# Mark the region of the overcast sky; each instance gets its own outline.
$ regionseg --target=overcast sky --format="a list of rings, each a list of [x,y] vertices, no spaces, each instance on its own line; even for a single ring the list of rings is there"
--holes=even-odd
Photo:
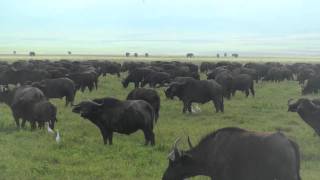
[[[168,52],[173,53],[180,53],[194,48],[199,53],[208,53],[212,51],[226,50],[235,51],[261,51],[275,53],[280,53],[284,47],[286,51],[314,52],[320,46],[320,9],[319,11],[320,1],[316,0],[112,0],[10,0],[1,0],[0,5],[0,51],[4,52],[13,48],[26,50],[30,47],[44,51],[48,48],[53,48],[58,51],[69,46],[76,50],[80,49],[100,53],[104,48],[107,53],[118,53],[126,49],[153,51],[160,54]],[[149,48],[151,42],[160,47]],[[87,47],[91,43],[94,48]]]

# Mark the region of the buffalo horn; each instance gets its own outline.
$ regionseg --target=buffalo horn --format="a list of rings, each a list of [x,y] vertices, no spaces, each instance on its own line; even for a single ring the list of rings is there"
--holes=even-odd
[[[189,147],[191,150],[193,147],[193,146],[191,142],[189,135],[187,138]]]
[[[89,100],[89,102],[97,106],[102,106],[104,104],[100,104],[91,100]]]
[[[178,144],[181,139],[181,137],[180,137],[176,139],[174,145],[173,144],[173,149],[178,149]]]
[[[288,100],[288,105],[292,104],[292,101],[295,99],[291,98]]]

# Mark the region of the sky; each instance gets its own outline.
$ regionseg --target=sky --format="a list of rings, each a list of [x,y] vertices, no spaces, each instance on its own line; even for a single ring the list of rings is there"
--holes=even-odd
[[[42,53],[65,53],[70,50],[77,53],[92,54],[117,54],[127,52],[148,52],[152,54],[183,54],[190,52],[201,55],[211,55],[220,52],[237,52],[250,55],[262,54],[267,55],[320,55],[320,30],[319,11],[320,1],[316,0],[111,0],[1,0],[0,5],[0,53],[10,53],[14,50],[23,53],[33,50]]]

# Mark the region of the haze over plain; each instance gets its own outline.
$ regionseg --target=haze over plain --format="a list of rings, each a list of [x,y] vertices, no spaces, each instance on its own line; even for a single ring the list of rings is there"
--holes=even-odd
[[[134,52],[148,52],[161,55],[166,54],[179,55],[188,52],[193,52],[199,55],[213,55],[218,52],[237,52],[247,55],[287,55],[292,56],[299,55],[318,56],[320,45],[320,23],[317,19],[320,15],[319,2],[315,0],[193,0],[120,0],[115,1],[95,0],[31,0],[22,2],[17,0],[3,0],[0,7],[0,54],[8,54],[14,50],[23,53],[33,50],[41,54],[58,54],[65,53],[69,50],[75,53],[86,54],[122,54],[127,51]]]

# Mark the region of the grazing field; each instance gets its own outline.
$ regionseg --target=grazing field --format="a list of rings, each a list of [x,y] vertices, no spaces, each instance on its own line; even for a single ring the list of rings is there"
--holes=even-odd
[[[113,139],[114,145],[104,145],[98,129],[88,121],[71,112],[71,107],[64,107],[64,101],[57,99],[51,101],[58,107],[58,122],[56,126],[61,135],[61,142],[57,145],[53,135],[44,130],[30,131],[29,124],[26,129],[17,130],[9,108],[5,104],[0,104],[0,179],[119,179],[123,180],[142,179],[160,179],[168,164],[167,156],[176,138],[182,137],[181,148],[187,148],[187,134],[195,145],[202,137],[208,133],[224,127],[233,126],[259,131],[281,131],[294,140],[299,144],[302,158],[301,167],[302,180],[318,180],[320,176],[320,139],[309,126],[304,123],[296,113],[287,112],[287,102],[289,98],[301,98],[301,89],[297,81],[285,81],[280,83],[265,82],[256,84],[256,97],[245,98],[244,94],[237,92],[236,96],[230,100],[225,100],[225,113],[216,113],[211,102],[200,106],[202,112],[195,114],[182,114],[182,103],[177,100],[166,99],[162,88],[158,89],[161,99],[160,117],[154,130],[156,137],[156,143],[155,147],[145,146],[142,131],[129,136],[115,134]],[[99,89],[90,93],[86,91],[85,93],[77,92],[76,103],[84,100],[108,96],[124,99],[133,88],[132,83],[127,89],[123,88],[118,77],[109,75],[100,79]],[[208,179],[203,176],[194,179]],[[295,59],[287,58],[291,61]]]

